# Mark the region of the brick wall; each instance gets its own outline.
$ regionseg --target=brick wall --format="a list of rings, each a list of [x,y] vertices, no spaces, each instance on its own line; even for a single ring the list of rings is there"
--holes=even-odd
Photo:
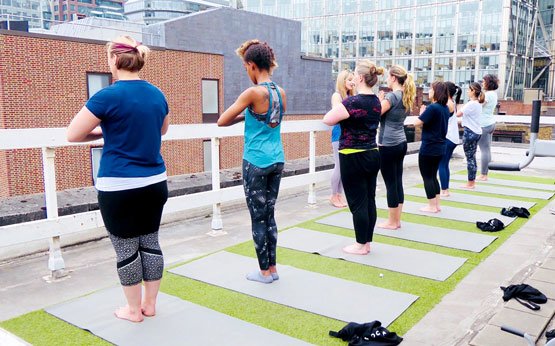
[[[532,104],[525,104],[521,101],[499,100],[500,107],[499,110],[500,112],[504,112],[508,115],[531,115],[532,109]],[[555,107],[555,102],[547,102],[543,101],[542,104],[542,108],[549,107]]]
[[[85,40],[62,39],[44,35],[1,33],[0,38],[0,128],[11,129],[49,127],[66,127],[87,100],[86,72],[109,73],[104,42]],[[168,50],[154,50],[140,76],[162,89],[168,99],[171,124],[202,123],[201,79],[216,79],[223,81],[223,55]],[[43,192],[41,149],[0,151],[0,197]],[[57,189],[61,190],[92,185],[90,145],[70,147],[56,149],[56,169]],[[169,176],[203,171],[204,165],[202,140],[166,141],[162,146],[162,154],[166,160]],[[241,165],[242,149],[242,137],[221,140],[221,167],[228,168]],[[294,159],[308,156],[308,134],[286,134],[284,138],[287,159]],[[317,155],[330,154],[329,133],[317,135]],[[220,113],[223,111],[223,83],[219,82]],[[322,116],[292,116],[285,119],[321,119]]]

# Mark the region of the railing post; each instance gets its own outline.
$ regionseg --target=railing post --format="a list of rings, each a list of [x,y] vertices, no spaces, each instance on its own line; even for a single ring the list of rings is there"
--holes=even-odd
[[[220,139],[214,136],[211,140],[211,166],[212,186],[212,190],[216,191],[220,190],[220,162],[219,164],[220,156]],[[213,213],[211,225],[211,230],[207,235],[214,236],[218,236],[228,234],[223,229],[223,223],[221,213],[221,203],[214,203],[213,206]]]
[[[316,150],[315,131],[310,131],[309,138],[309,173],[311,176],[311,181],[309,185],[308,204],[312,206],[316,206],[316,197],[315,188],[314,175],[316,171],[316,165],[315,161],[316,155]]]
[[[58,218],[58,207],[56,191],[55,162],[55,149],[43,147],[42,150],[43,172],[47,219],[54,219]],[[51,272],[51,277],[55,279],[66,276],[64,258],[63,260],[59,236],[52,236],[49,241],[49,254],[48,267]]]

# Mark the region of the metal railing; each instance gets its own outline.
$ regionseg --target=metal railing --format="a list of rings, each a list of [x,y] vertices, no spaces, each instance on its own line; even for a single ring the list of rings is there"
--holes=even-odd
[[[66,128],[38,128],[34,129],[0,129],[0,150],[11,150],[40,148],[42,153],[43,174],[47,219],[34,221],[0,227],[0,248],[23,244],[34,241],[49,239],[49,254],[48,267],[53,277],[64,276],[65,265],[61,249],[60,237],[74,233],[90,231],[104,226],[100,212],[94,211],[62,216],[58,216],[58,204],[56,190],[56,167],[55,162],[56,148],[80,145],[101,144],[102,141],[83,143],[70,143],[66,141]],[[220,138],[243,136],[244,124],[221,128],[214,124],[171,125],[167,134],[163,137],[164,141],[173,140],[210,139],[211,145],[212,190],[203,192],[173,197],[169,199],[164,208],[164,215],[212,205],[211,235],[225,234],[221,212],[222,203],[243,198],[242,186],[220,188],[220,174],[213,174],[220,171]],[[316,204],[315,187],[316,183],[330,180],[331,170],[316,172],[315,165],[316,152],[315,133],[321,131],[327,131],[331,129],[319,120],[303,120],[301,121],[286,121],[282,123],[281,133],[309,133],[309,146],[308,150],[309,172],[305,174],[282,178],[281,188],[299,187],[308,185],[308,204]],[[18,167],[9,167],[13,170]]]

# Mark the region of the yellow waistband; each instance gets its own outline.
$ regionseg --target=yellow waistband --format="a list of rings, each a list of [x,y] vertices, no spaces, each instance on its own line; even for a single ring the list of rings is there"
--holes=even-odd
[[[371,150],[378,150],[378,148],[366,149],[359,149],[345,148],[347,149],[343,149],[339,150],[339,153],[344,154],[352,154],[366,151]]]

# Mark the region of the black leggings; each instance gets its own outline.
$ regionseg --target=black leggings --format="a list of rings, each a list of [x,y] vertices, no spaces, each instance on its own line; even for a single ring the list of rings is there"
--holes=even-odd
[[[357,243],[362,244],[372,241],[374,229],[377,217],[376,210],[375,195],[377,175],[380,167],[380,158],[378,150],[365,150],[367,151],[349,154],[339,154],[340,159],[341,179],[348,204],[353,217],[353,221],[356,238]]]
[[[380,169],[386,186],[387,194],[387,202],[389,208],[397,208],[400,204],[404,203],[404,193],[402,181],[403,169],[403,163],[407,150],[407,142],[402,143],[394,146],[379,146],[380,160]]]
[[[419,154],[419,161],[418,159],[420,173],[423,178],[424,186],[427,198],[428,199],[432,199],[436,197],[440,192],[440,186],[437,177],[438,170],[439,166],[442,156],[432,156]]]

